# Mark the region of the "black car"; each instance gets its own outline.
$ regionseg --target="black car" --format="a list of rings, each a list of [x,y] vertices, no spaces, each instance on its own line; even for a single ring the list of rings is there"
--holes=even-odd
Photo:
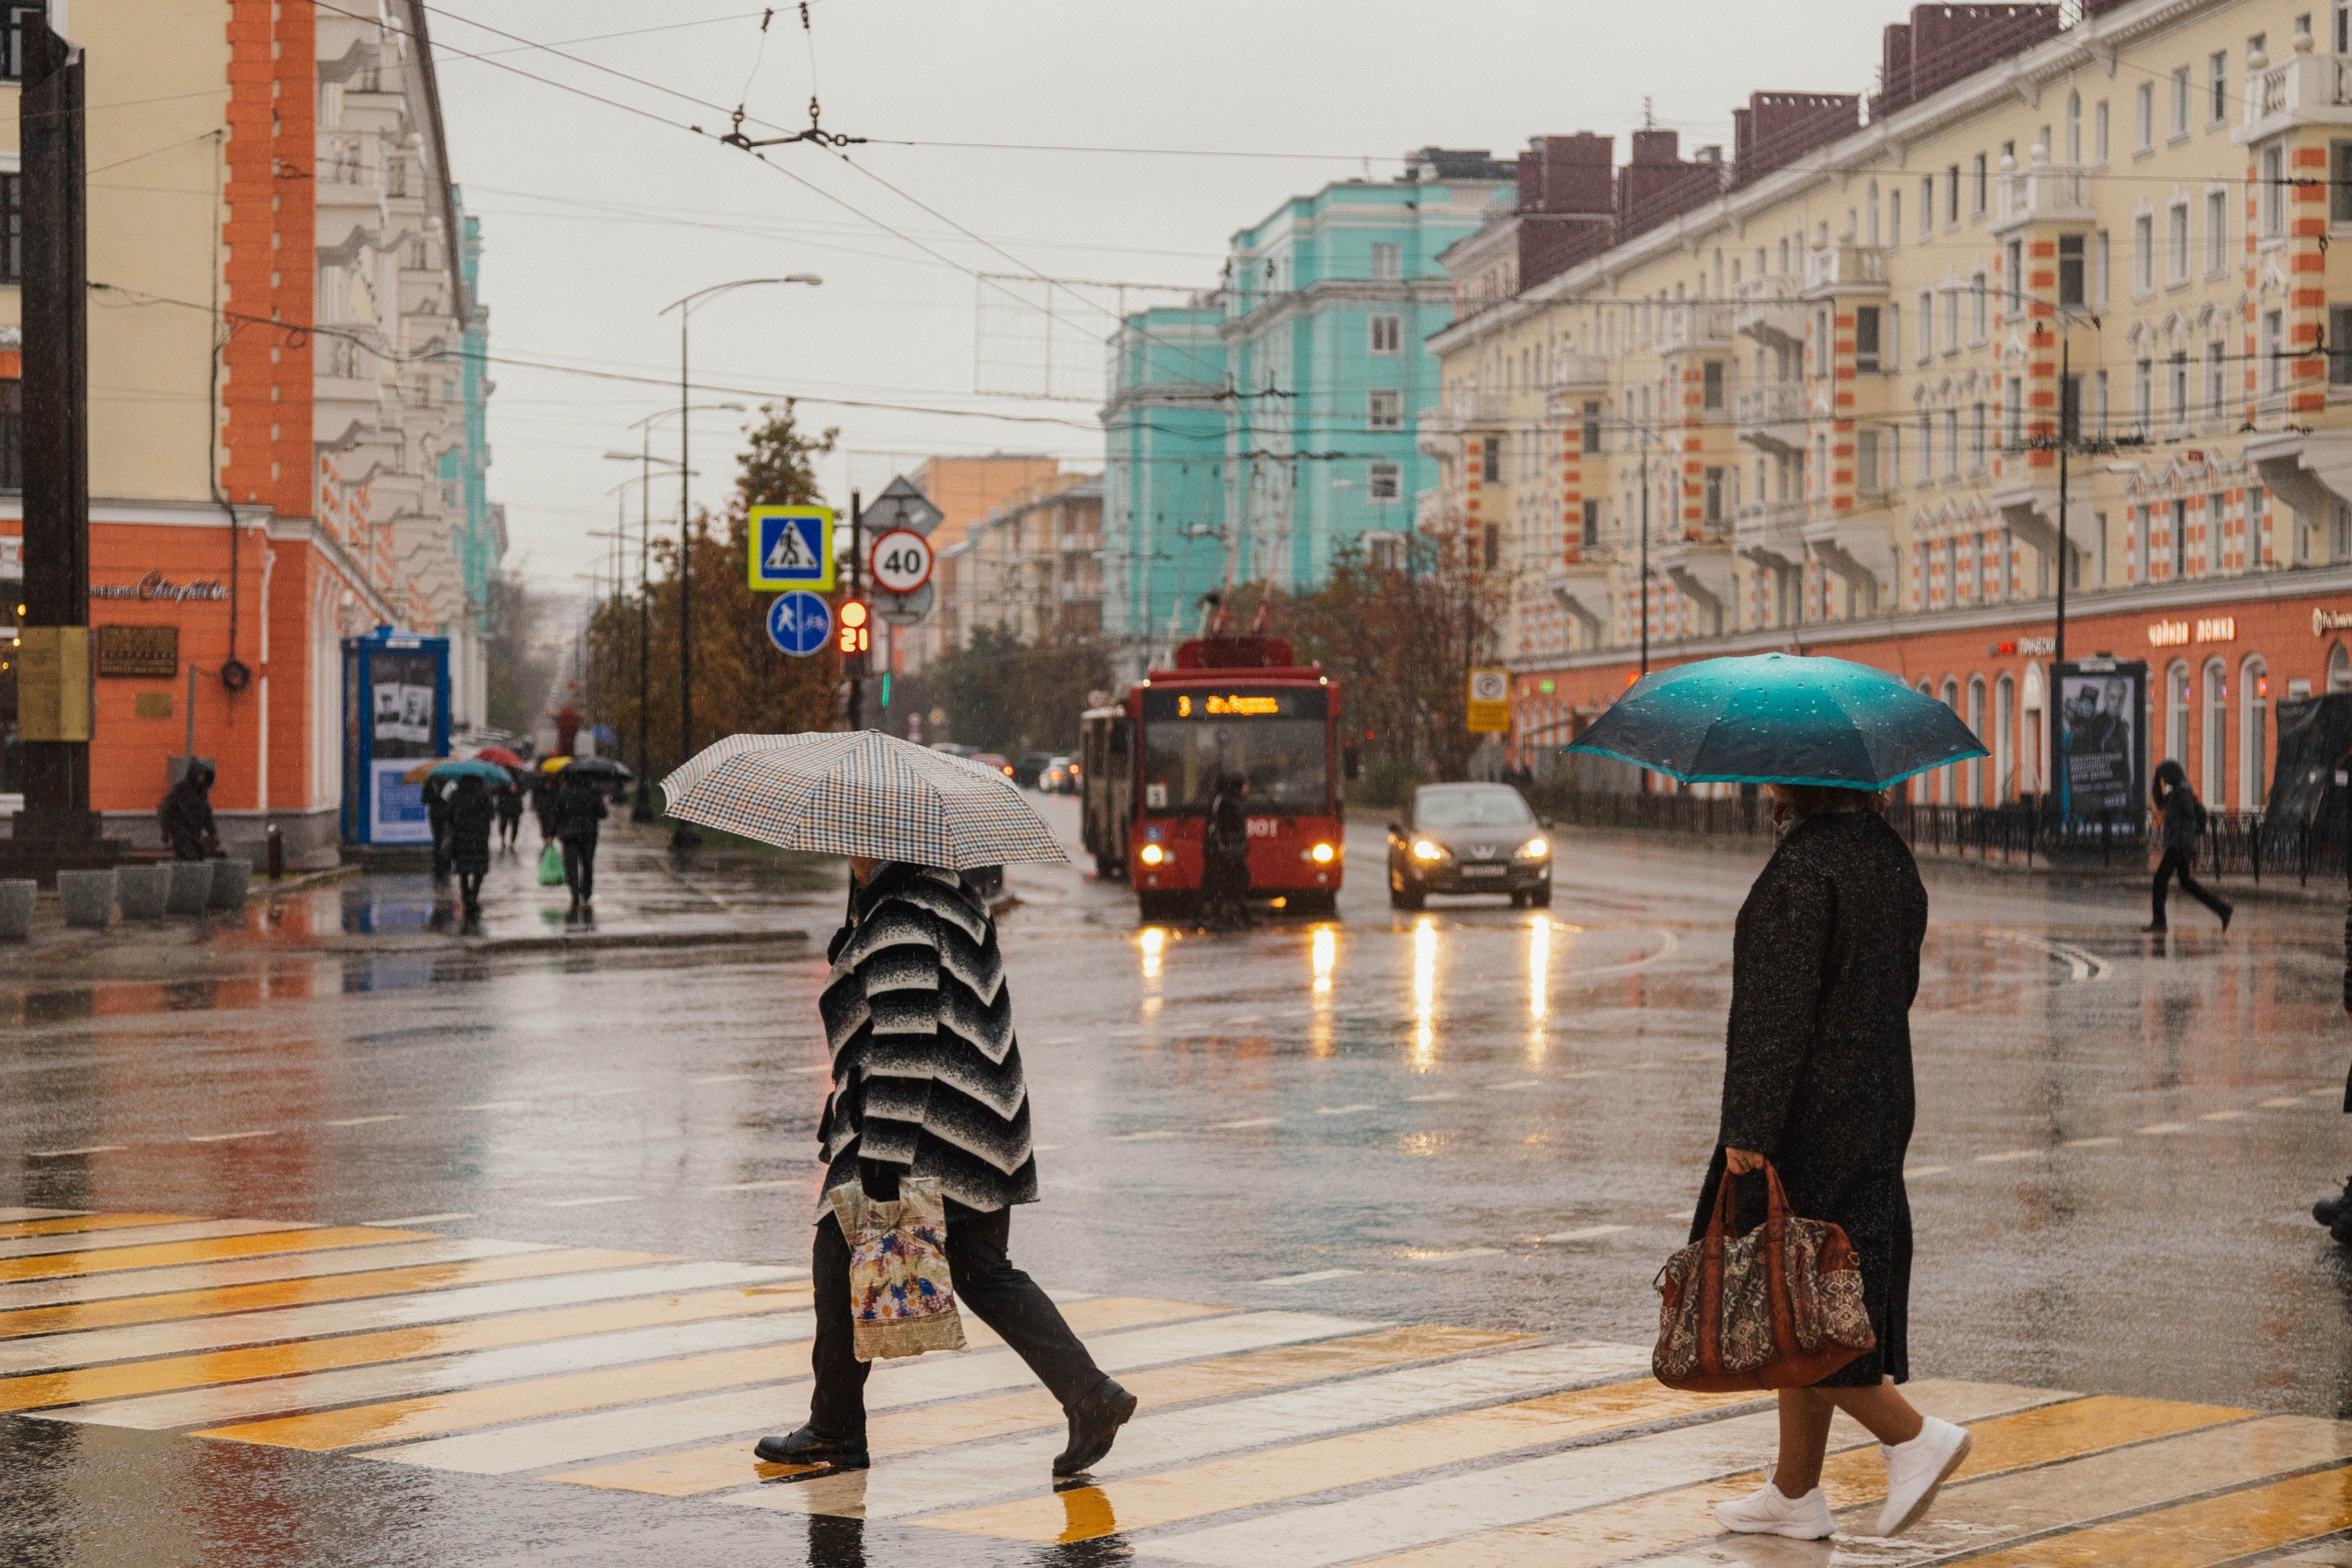
[[[1032,752],[1023,755],[1012,764],[1010,775],[1019,787],[1035,789],[1040,786],[1042,776],[1054,759],[1050,753]]]
[[[1402,909],[1420,909],[1428,894],[1509,894],[1513,907],[1549,907],[1552,893],[1551,852],[1546,822],[1540,820],[1517,789],[1505,784],[1425,784],[1416,791],[1405,820],[1389,825],[1387,860],[1391,906]]]

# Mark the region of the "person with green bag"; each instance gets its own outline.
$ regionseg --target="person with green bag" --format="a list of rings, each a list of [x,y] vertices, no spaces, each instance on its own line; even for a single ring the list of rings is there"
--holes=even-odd
[[[560,846],[555,840],[550,839],[544,844],[537,874],[538,885],[547,887],[564,886],[566,879]]]

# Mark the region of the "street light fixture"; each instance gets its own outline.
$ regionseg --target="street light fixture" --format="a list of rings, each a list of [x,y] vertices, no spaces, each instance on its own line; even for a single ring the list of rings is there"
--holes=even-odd
[[[787,284],[820,285],[823,279],[814,273],[797,273],[782,276],[741,279],[706,288],[677,299],[657,313],[663,316],[675,310],[680,315],[681,341],[681,450],[677,466],[680,482],[679,635],[680,638],[680,726],[682,760],[693,755],[692,676],[690,450],[689,327],[692,310],[713,297],[745,287]],[[702,837],[692,825],[681,822],[673,833],[673,849],[698,848]]]

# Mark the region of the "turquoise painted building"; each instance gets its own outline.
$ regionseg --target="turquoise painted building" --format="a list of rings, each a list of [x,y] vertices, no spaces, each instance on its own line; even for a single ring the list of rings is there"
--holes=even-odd
[[[1436,484],[1435,462],[1418,450],[1418,413],[1437,402],[1440,367],[1422,343],[1453,320],[1451,282],[1436,257],[1516,201],[1516,165],[1476,152],[1417,153],[1407,175],[1390,182],[1342,181],[1293,200],[1232,237],[1221,283],[1182,306],[1128,315],[1112,343],[1105,427],[1104,623],[1130,675],[1166,659],[1172,646],[1198,627],[1204,593],[1250,581],[1305,591],[1326,580],[1336,551],[1359,539],[1374,551],[1411,531],[1417,493]]]
[[[464,294],[459,402],[462,414],[462,438],[441,455],[438,472],[446,495],[455,491],[452,547],[458,561],[464,597],[463,623],[440,628],[452,638],[452,714],[460,726],[486,724],[486,649],[492,632],[492,588],[507,543],[503,508],[490,502],[487,477],[492,455],[487,432],[487,403],[493,385],[487,374],[489,310],[480,299],[479,276],[481,243],[480,219],[463,212],[462,192],[453,192],[462,235],[460,264]]]

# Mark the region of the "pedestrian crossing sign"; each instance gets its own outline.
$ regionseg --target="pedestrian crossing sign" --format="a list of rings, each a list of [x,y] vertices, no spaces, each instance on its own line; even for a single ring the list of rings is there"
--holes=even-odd
[[[834,584],[833,535],[834,514],[831,508],[814,505],[761,505],[750,509],[749,585],[755,591],[773,591],[797,589],[830,590]]]

